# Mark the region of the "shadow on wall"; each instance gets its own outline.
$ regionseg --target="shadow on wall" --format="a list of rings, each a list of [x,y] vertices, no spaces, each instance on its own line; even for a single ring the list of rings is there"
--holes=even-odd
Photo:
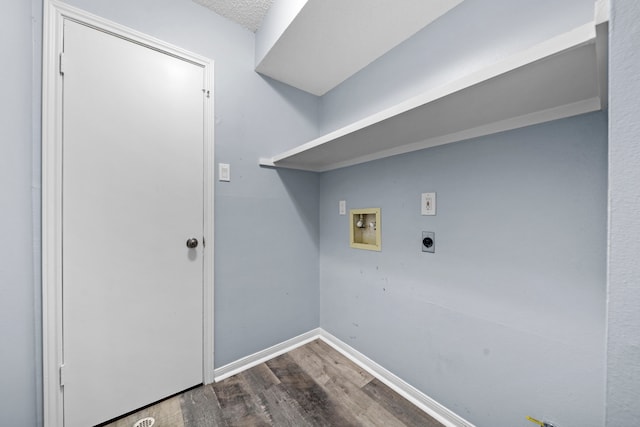
[[[310,172],[286,169],[275,169],[281,180],[307,231],[309,238],[313,241],[316,248],[319,248],[319,174],[314,172]]]
[[[293,120],[289,120],[278,127],[282,130],[282,141],[288,141],[292,135],[300,135],[300,132],[293,132],[294,127],[302,130],[315,129],[314,135],[308,135],[308,139],[312,139],[318,136],[319,130],[320,104],[321,98],[280,82],[271,78],[255,72],[263,80],[276,96],[270,97],[273,101],[268,108],[297,111],[297,115]],[[278,143],[268,145],[269,150],[276,150],[276,152],[291,148],[298,145],[304,141],[299,140],[287,147],[282,146]],[[285,105],[278,105],[281,103]]]

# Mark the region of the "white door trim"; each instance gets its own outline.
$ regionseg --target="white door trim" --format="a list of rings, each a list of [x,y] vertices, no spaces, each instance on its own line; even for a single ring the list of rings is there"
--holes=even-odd
[[[62,389],[60,385],[60,367],[63,362],[62,333],[62,158],[62,79],[60,73],[60,54],[62,50],[64,19],[70,19],[202,66],[205,74],[204,89],[206,95],[204,125],[204,236],[205,241],[203,283],[203,384],[214,382],[214,341],[213,337],[214,259],[214,200],[213,61],[55,0],[44,0],[43,42],[42,121],[42,296],[44,423],[46,427],[63,427],[63,410]]]

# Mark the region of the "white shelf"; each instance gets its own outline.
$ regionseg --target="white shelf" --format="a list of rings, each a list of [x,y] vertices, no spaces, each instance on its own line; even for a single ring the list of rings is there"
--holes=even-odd
[[[590,23],[511,56],[500,62],[455,81],[416,96],[406,101],[270,158],[259,159],[262,166],[297,169],[321,172],[422,149],[607,108],[607,29]]]

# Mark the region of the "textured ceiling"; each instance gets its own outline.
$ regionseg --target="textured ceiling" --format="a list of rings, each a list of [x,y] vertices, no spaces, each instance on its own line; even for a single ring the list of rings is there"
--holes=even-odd
[[[221,15],[238,23],[254,32],[259,28],[265,15],[273,2],[273,0],[192,0],[195,2],[208,8]]]

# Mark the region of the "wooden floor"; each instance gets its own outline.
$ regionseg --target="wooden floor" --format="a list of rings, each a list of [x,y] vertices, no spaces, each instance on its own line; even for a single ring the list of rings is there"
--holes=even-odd
[[[154,427],[262,426],[411,426],[438,427],[442,425],[363,370],[322,341],[317,340],[218,383],[196,388],[108,424],[109,427],[132,427],[137,420],[150,416],[156,419]]]

